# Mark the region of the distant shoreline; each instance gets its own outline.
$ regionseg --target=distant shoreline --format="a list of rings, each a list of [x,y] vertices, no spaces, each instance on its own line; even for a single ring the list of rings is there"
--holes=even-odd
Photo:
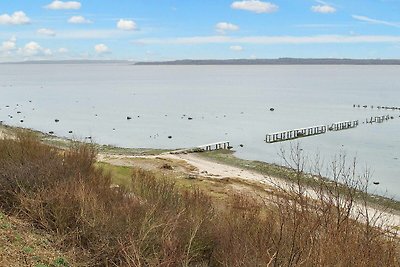
[[[400,59],[363,59],[319,58],[279,58],[277,59],[225,59],[221,60],[217,59],[206,59],[198,60],[190,59],[166,61],[141,61],[137,62],[128,60],[40,60],[30,61],[8,62],[0,62],[0,65],[9,64],[14,64],[18,65],[22,64],[124,64],[136,66],[153,65],[400,65]]]
[[[189,60],[191,59],[183,60],[168,61],[146,62],[138,62],[134,65],[400,65],[400,59],[328,59],[324,58],[318,59],[311,59],[289,58],[280,58],[278,59],[239,59],[217,60]]]

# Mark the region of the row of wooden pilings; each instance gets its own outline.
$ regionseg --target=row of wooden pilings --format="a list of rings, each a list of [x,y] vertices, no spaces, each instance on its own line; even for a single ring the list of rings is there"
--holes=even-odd
[[[368,119],[366,119],[366,123],[381,123],[385,121],[390,119],[391,117],[389,115],[386,115],[382,116],[371,117]]]
[[[188,148],[171,151],[170,150],[169,154],[181,154],[198,152],[209,151],[224,149],[232,149],[232,147],[230,145],[230,141],[222,141],[220,142],[219,142],[208,144],[203,145],[195,147]]]
[[[327,130],[332,131],[336,131],[354,128],[358,126],[360,121],[356,120],[352,121],[346,121],[334,123],[329,126],[323,125],[297,129],[268,134],[267,133],[265,142],[270,143],[286,141],[302,137],[306,137],[316,135],[323,134],[327,132]]]
[[[266,138],[266,142],[269,143],[283,141],[294,139],[301,137],[303,137],[325,133],[327,130],[327,126],[322,125],[324,126],[316,126],[305,128],[297,129],[286,131],[269,134],[267,134]]]
[[[197,148],[202,149],[205,151],[209,151],[223,149],[229,149],[230,147],[230,142],[228,141],[224,141],[220,142],[214,143],[198,146]]]

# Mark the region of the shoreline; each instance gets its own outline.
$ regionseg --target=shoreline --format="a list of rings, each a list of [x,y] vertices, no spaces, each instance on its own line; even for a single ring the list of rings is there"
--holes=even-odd
[[[126,148],[107,145],[103,145],[91,142],[87,142],[95,145],[99,152],[99,162],[108,157],[114,157],[124,159],[146,157],[155,158],[159,157],[185,161],[200,170],[199,174],[204,177],[221,179],[226,178],[236,178],[260,183],[269,186],[280,186],[282,189],[286,184],[295,182],[290,177],[292,170],[286,167],[261,161],[243,159],[235,156],[234,151],[228,150],[220,150],[209,152],[186,153],[180,154],[169,154],[175,150],[142,148]],[[29,131],[39,136],[43,143],[63,149],[76,142],[83,142],[45,133],[32,129],[1,124],[0,127],[0,138],[9,137],[19,130]],[[382,210],[384,207],[390,209],[392,214],[398,217],[400,214],[400,201],[383,196],[367,193],[367,200],[369,205],[375,209]],[[330,179],[326,178],[318,181],[311,175],[305,173],[300,182],[305,188],[310,188],[320,182],[329,183]],[[398,220],[398,225],[400,225],[400,216]]]

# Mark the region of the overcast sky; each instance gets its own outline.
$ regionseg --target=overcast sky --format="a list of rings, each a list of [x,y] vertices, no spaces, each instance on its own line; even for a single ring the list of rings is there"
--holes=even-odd
[[[71,1],[31,0],[0,0],[0,61],[11,61],[45,59],[110,59],[147,60],[200,59],[306,57],[316,58],[325,57],[348,58],[400,58],[400,0],[336,0],[332,1],[292,0],[274,0],[270,2],[254,0],[235,1],[231,0],[93,0]]]

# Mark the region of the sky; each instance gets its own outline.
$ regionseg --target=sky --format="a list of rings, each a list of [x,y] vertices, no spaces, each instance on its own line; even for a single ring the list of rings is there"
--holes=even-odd
[[[32,60],[58,60],[79,59],[151,61],[189,59],[273,58],[288,57],[311,58],[400,58],[400,0],[273,0],[269,1],[255,0],[84,0],[77,1],[26,0],[0,0],[0,62]]]

